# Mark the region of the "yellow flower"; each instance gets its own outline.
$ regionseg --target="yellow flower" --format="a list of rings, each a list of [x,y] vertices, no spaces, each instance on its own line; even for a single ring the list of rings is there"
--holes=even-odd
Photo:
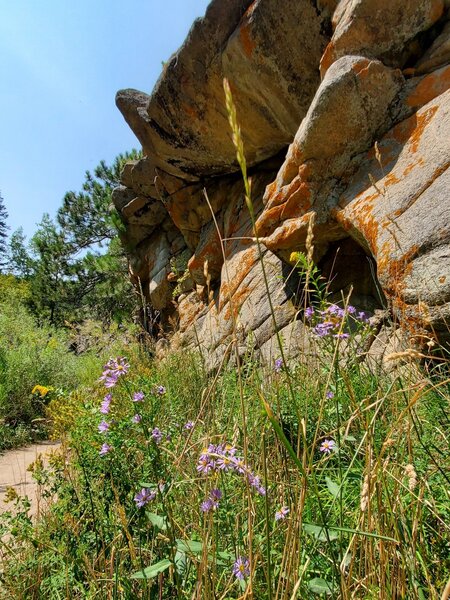
[[[39,394],[41,398],[43,398],[50,392],[52,388],[50,388],[43,386],[39,385],[35,385],[32,391],[32,394]]]
[[[300,261],[302,257],[302,253],[298,251],[292,251],[289,257],[289,263],[294,266],[298,266],[297,265]]]

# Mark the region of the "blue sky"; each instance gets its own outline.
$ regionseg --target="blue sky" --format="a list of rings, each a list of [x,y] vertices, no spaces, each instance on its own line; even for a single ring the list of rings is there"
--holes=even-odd
[[[80,191],[86,170],[91,170],[103,159],[110,164],[116,155],[139,145],[115,106],[114,99],[117,89],[131,87],[150,93],[161,71],[162,65],[182,43],[194,19],[204,13],[209,0],[13,0],[0,0],[0,191],[9,214],[9,224],[12,232],[21,225],[29,238],[33,233],[44,212],[54,215],[65,193],[70,190]]]

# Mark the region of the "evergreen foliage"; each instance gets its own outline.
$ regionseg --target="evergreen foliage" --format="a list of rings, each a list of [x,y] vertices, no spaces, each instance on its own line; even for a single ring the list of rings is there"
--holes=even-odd
[[[117,235],[120,220],[112,205],[112,191],[119,183],[120,173],[126,161],[139,158],[139,153],[134,149],[130,153],[120,154],[110,167],[102,160],[92,174],[87,170],[81,193],[70,191],[65,195],[55,222],[46,213],[28,245],[22,229],[14,232],[9,243],[8,262],[8,271],[30,282],[31,294],[29,304],[32,311],[41,323],[48,322],[53,325],[61,325],[68,322],[98,319],[107,325],[113,321],[121,322],[130,318],[136,307],[136,298],[128,276],[127,261]]]
[[[7,264],[7,239],[8,235],[7,232],[9,228],[7,224],[8,214],[2,197],[0,193],[0,273]]]

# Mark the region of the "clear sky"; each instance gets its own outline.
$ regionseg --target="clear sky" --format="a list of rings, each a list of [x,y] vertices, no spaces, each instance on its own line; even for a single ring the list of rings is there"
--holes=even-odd
[[[80,191],[86,170],[91,170],[103,159],[110,164],[116,155],[139,145],[113,102],[117,89],[131,87],[150,93],[161,71],[162,65],[182,43],[194,19],[204,14],[208,0],[0,0],[0,191],[9,215],[8,223],[13,231],[22,225],[28,238],[32,235],[44,212],[54,215],[65,193],[70,190]]]

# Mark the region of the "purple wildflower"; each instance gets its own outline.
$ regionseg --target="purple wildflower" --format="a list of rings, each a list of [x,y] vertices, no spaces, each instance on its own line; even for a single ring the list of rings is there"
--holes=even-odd
[[[266,494],[266,489],[261,484],[260,478],[251,473],[248,473],[248,480],[251,486],[256,489],[256,490],[260,495],[265,496]]]
[[[280,373],[282,369],[283,363],[283,362],[282,358],[278,358],[275,360],[274,369],[275,373]]]
[[[358,320],[365,324],[370,324],[370,319],[367,314],[363,311],[360,311],[357,316]]]
[[[336,448],[336,444],[334,440],[330,439],[325,439],[322,443],[320,447],[320,452],[327,453],[325,454],[330,454]]]
[[[144,399],[144,394],[142,391],[138,391],[133,394],[133,402],[142,402]]]
[[[337,339],[348,339],[350,335],[349,333],[344,332],[340,332],[333,335],[333,337]]]
[[[338,315],[340,309],[339,308],[336,304],[330,304],[326,310],[327,313],[333,315]]]
[[[158,427],[156,427],[152,430],[151,437],[156,444],[158,444],[162,441],[163,435],[163,434]]]
[[[101,433],[106,433],[108,430],[110,426],[106,421],[102,420],[100,424],[98,426],[98,431]]]
[[[209,498],[208,498],[200,504],[200,510],[205,513],[208,512],[213,509],[213,503],[211,499]]]
[[[241,457],[237,457],[233,456],[231,460],[232,460],[233,467],[235,471],[241,474],[245,474],[248,470],[245,463],[243,458]]]
[[[279,510],[275,512],[275,519],[276,521],[283,520],[286,518],[290,511],[290,510],[287,506],[283,506]]]
[[[112,400],[112,394],[108,393],[104,398],[104,399],[101,404],[100,412],[103,414],[108,414],[110,409],[110,404]]]
[[[222,471],[229,471],[233,469],[234,467],[232,457],[225,455],[227,454],[223,454],[215,461],[216,467],[216,468]]]
[[[116,375],[110,374],[104,378],[104,386],[109,389],[115,386],[118,380],[118,376]]]
[[[135,501],[138,508],[142,508],[144,506],[148,503],[156,498],[156,491],[152,490],[148,488],[142,488],[140,492],[138,492],[134,498],[134,502]]]
[[[155,392],[156,394],[161,396],[165,394],[166,392],[166,388],[164,386],[160,385],[156,387]]]
[[[124,375],[128,372],[129,366],[124,357],[119,357],[116,359],[110,359],[104,367],[103,373],[99,380],[100,381],[104,381],[105,388],[111,388],[115,386],[120,376]]]
[[[330,390],[328,390],[325,395],[327,399],[331,399],[334,398],[334,392]]]
[[[347,308],[347,310],[348,314],[352,315],[356,313],[356,308],[354,306],[350,305]]]
[[[134,423],[138,423],[141,422],[142,418],[143,417],[139,414],[135,414],[132,418],[132,422]]]
[[[195,425],[194,421],[190,420],[183,426],[184,431],[185,430],[189,430],[193,429]]]
[[[112,450],[112,446],[104,442],[99,452],[100,456],[104,456],[105,455]]]
[[[312,307],[307,307],[304,313],[305,317],[308,321],[312,319],[314,315],[314,308]]]
[[[210,498],[213,500],[218,502],[222,497],[223,495],[221,490],[217,488],[213,488],[210,493]]]
[[[208,453],[205,452],[200,455],[197,466],[197,470],[199,473],[206,474],[208,473],[215,468],[215,464],[213,460],[211,460]]]
[[[119,357],[114,360],[110,360],[107,366],[108,366],[112,374],[116,375],[118,377],[124,375],[128,372],[130,365],[126,361],[125,357]]]
[[[319,323],[315,326],[313,330],[314,332],[317,336],[322,338],[327,336],[331,333],[335,326],[331,321],[325,321],[321,323]]]
[[[244,580],[245,578],[249,577],[250,573],[250,565],[248,559],[244,557],[238,557],[234,563],[232,572],[235,577],[240,580]]]
[[[214,510],[219,507],[219,502],[222,497],[222,493],[220,489],[215,488],[210,491],[209,497],[201,503],[200,508],[202,512],[209,512],[210,510]]]

